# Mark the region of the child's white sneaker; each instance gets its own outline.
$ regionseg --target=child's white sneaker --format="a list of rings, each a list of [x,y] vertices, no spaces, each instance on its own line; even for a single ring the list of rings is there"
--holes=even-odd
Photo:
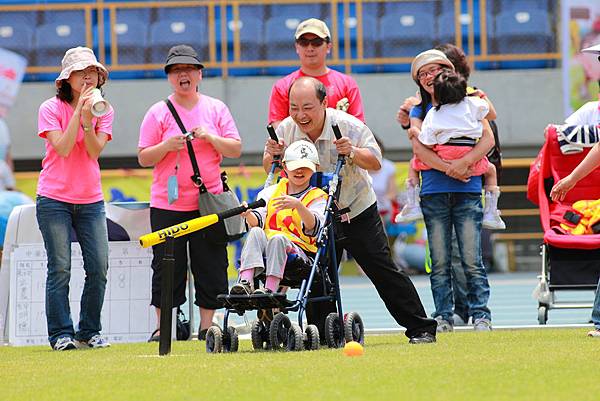
[[[494,230],[504,230],[506,227],[505,223],[500,216],[500,212],[497,208],[498,199],[500,195],[500,192],[496,186],[496,189],[492,191],[485,190],[485,205],[483,213],[482,226],[484,228]]]
[[[482,227],[487,229],[494,230],[502,230],[506,229],[505,223],[500,216],[500,210],[485,210],[484,213],[482,223]]]
[[[418,185],[413,185],[409,178],[406,182],[406,203],[403,207],[399,214],[395,217],[395,223],[405,223],[414,221],[422,219],[423,215],[420,206],[420,200],[419,193],[420,189]]]

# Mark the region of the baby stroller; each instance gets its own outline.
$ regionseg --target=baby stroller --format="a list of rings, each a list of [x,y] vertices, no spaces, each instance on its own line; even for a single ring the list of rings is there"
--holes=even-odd
[[[208,329],[206,340],[206,349],[208,353],[237,352],[239,343],[236,328],[228,325],[229,313],[235,313],[241,316],[247,311],[258,310],[260,315],[265,316],[274,309],[280,310],[271,320],[265,317],[253,322],[251,332],[252,345],[255,350],[270,349],[274,350],[283,349],[288,351],[315,350],[320,347],[320,336],[316,325],[310,324],[303,328],[303,317],[308,302],[336,302],[337,312],[330,313],[325,320],[325,341],[330,348],[342,347],[345,342],[354,341],[364,343],[364,328],[362,320],[358,313],[352,312],[344,315],[341,302],[337,258],[335,247],[334,220],[337,216],[335,202],[338,197],[341,178],[339,173],[346,161],[340,154],[334,173],[330,174],[315,173],[311,179],[311,185],[322,188],[328,195],[325,217],[325,222],[317,235],[317,251],[309,267],[299,258],[288,257],[284,277],[280,285],[300,289],[295,300],[289,300],[285,294],[277,293],[242,295],[223,294],[218,296],[226,309],[223,322],[223,329],[214,325]],[[324,296],[309,297],[312,286],[322,286]],[[287,312],[298,312],[298,323],[292,322],[288,316]]]
[[[574,187],[562,202],[554,202],[548,197],[553,184],[570,173],[584,158],[591,148],[584,148],[580,153],[562,154],[556,127],[549,127],[547,134],[546,141],[531,168],[528,183],[528,199],[539,205],[541,222],[544,233],[543,242],[541,247],[542,265],[540,280],[534,294],[538,301],[538,324],[547,324],[549,309],[592,308],[592,302],[558,302],[555,298],[555,292],[569,290],[595,290],[600,276],[600,234],[574,235],[564,232],[559,225],[565,222],[565,213],[571,210],[571,205],[578,200],[593,200],[600,199],[600,168],[596,169]]]

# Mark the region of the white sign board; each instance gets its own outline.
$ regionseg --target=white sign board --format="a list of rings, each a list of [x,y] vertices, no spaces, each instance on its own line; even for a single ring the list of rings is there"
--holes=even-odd
[[[108,338],[109,342],[145,342],[156,326],[156,316],[154,310],[150,305],[151,273],[150,265],[153,250],[140,248],[138,242],[109,242],[109,265],[107,286],[101,318],[102,324],[102,334]],[[35,345],[48,344],[45,309],[46,255],[43,244],[18,245],[11,256],[8,322],[9,345]],[[72,243],[72,264],[69,296],[71,313],[74,324],[77,325],[80,308],[80,301],[85,276],[80,248],[77,243]]]

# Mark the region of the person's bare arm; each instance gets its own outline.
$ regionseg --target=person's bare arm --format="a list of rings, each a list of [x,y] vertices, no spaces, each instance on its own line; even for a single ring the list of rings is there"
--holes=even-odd
[[[553,201],[563,201],[566,195],[580,180],[584,178],[596,168],[600,165],[600,143],[596,143],[585,158],[580,163],[570,174],[557,182],[553,187],[550,194]]]
[[[460,179],[470,175],[470,166],[484,157],[494,145],[495,141],[488,120],[482,120],[483,128],[482,137],[473,148],[473,149],[460,159],[448,161],[449,165],[446,174],[453,178]]]
[[[226,138],[207,132],[204,127],[196,127],[190,131],[194,133],[195,138],[205,142],[213,146],[217,152],[226,157],[231,158],[239,158],[241,154],[242,145],[240,140],[232,138]]]
[[[184,148],[186,139],[182,133],[171,137],[162,142],[155,145],[144,148],[138,148],[138,163],[143,167],[151,167],[155,165],[159,162],[166,156],[168,152],[174,151],[178,151]]]

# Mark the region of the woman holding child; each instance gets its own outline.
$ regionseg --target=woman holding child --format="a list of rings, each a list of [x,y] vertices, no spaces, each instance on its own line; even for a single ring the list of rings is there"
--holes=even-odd
[[[491,330],[491,314],[487,306],[489,295],[489,285],[483,264],[480,239],[483,214],[481,198],[483,168],[479,162],[494,144],[493,136],[485,117],[489,111],[484,102],[465,102],[466,87],[454,72],[454,66],[442,52],[430,49],[418,55],[411,65],[411,75],[419,87],[421,102],[411,110],[411,126],[408,132],[415,156],[423,165],[419,166],[421,178],[421,207],[427,230],[432,264],[431,285],[436,310],[434,314],[439,324],[452,325],[451,244],[453,227],[457,235],[462,264],[467,278],[469,313],[472,317],[475,330]],[[444,156],[443,160],[433,149],[431,141],[423,143],[424,137],[420,136],[422,127],[426,133],[432,132],[436,134],[445,132],[450,137],[456,136],[450,131],[480,130],[480,136],[474,135],[468,140],[444,142],[449,147],[468,146],[469,152],[458,152],[452,148],[453,157]],[[434,93],[434,87],[440,75],[445,75],[437,84],[438,88],[453,86],[459,92],[444,105],[440,104]],[[457,119],[445,119],[443,113],[460,106],[470,116]],[[435,105],[439,110],[431,110]],[[433,115],[428,119],[428,112]],[[448,80],[453,81],[449,86]]]

